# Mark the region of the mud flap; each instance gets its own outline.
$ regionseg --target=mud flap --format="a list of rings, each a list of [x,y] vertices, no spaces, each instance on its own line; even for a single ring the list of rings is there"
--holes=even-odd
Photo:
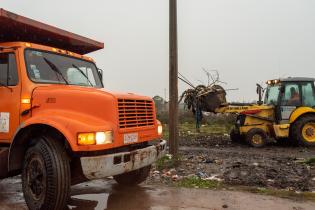
[[[8,162],[9,148],[0,148],[0,170],[1,168],[0,173],[0,179],[7,178],[9,174],[8,171]]]

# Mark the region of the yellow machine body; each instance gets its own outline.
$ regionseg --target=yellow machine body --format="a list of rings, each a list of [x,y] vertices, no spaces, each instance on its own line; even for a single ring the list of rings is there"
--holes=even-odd
[[[216,113],[236,113],[238,116],[233,131],[234,138],[236,134],[240,138],[244,137],[246,141],[254,146],[260,147],[265,144],[265,139],[272,139],[276,140],[283,139],[292,140],[307,146],[315,145],[315,89],[314,84],[315,80],[311,78],[288,78],[280,80],[282,79],[268,81],[267,84],[268,84],[264,103],[260,104],[233,105],[233,104],[223,106],[215,110]],[[293,96],[293,88],[300,93],[299,94],[294,104],[289,101],[289,96]],[[273,97],[273,101],[269,99]],[[268,97],[268,90],[270,95]]]

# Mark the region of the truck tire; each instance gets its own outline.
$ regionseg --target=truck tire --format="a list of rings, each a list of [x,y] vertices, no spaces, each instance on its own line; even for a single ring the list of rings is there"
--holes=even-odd
[[[292,125],[291,130],[290,137],[293,142],[293,143],[304,146],[314,146],[315,144],[315,116],[309,115],[307,115],[299,119]]]
[[[70,190],[71,178],[69,160],[65,150],[61,143],[49,137],[40,137],[39,141],[33,146],[28,149],[25,156],[22,174],[22,186],[25,199],[27,206],[32,210],[61,210],[65,208],[69,196]]]
[[[246,140],[248,143],[250,145],[254,147],[259,148],[265,146],[267,142],[267,136],[265,132],[261,129],[257,128],[253,128],[249,130],[246,135]]]
[[[119,184],[125,186],[130,186],[137,185],[141,183],[146,180],[149,175],[151,167],[151,165],[139,169],[122,174],[114,176],[115,181]]]

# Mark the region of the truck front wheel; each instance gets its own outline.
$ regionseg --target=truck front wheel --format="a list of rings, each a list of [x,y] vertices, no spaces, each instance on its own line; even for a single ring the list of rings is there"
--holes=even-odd
[[[25,156],[22,174],[22,184],[24,196],[28,207],[32,210],[37,210],[41,209],[46,210],[57,210],[64,209],[66,205],[69,196],[71,179],[69,161],[67,154],[61,143],[48,137],[41,137],[36,144],[28,149]]]
[[[130,186],[139,184],[146,180],[150,173],[151,165],[139,169],[122,174],[114,176],[115,181],[119,184],[127,186]]]

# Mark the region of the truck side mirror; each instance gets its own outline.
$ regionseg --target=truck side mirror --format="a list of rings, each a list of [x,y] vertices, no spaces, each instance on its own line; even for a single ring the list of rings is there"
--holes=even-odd
[[[102,69],[98,69],[98,73],[100,78],[103,84],[103,70]]]

